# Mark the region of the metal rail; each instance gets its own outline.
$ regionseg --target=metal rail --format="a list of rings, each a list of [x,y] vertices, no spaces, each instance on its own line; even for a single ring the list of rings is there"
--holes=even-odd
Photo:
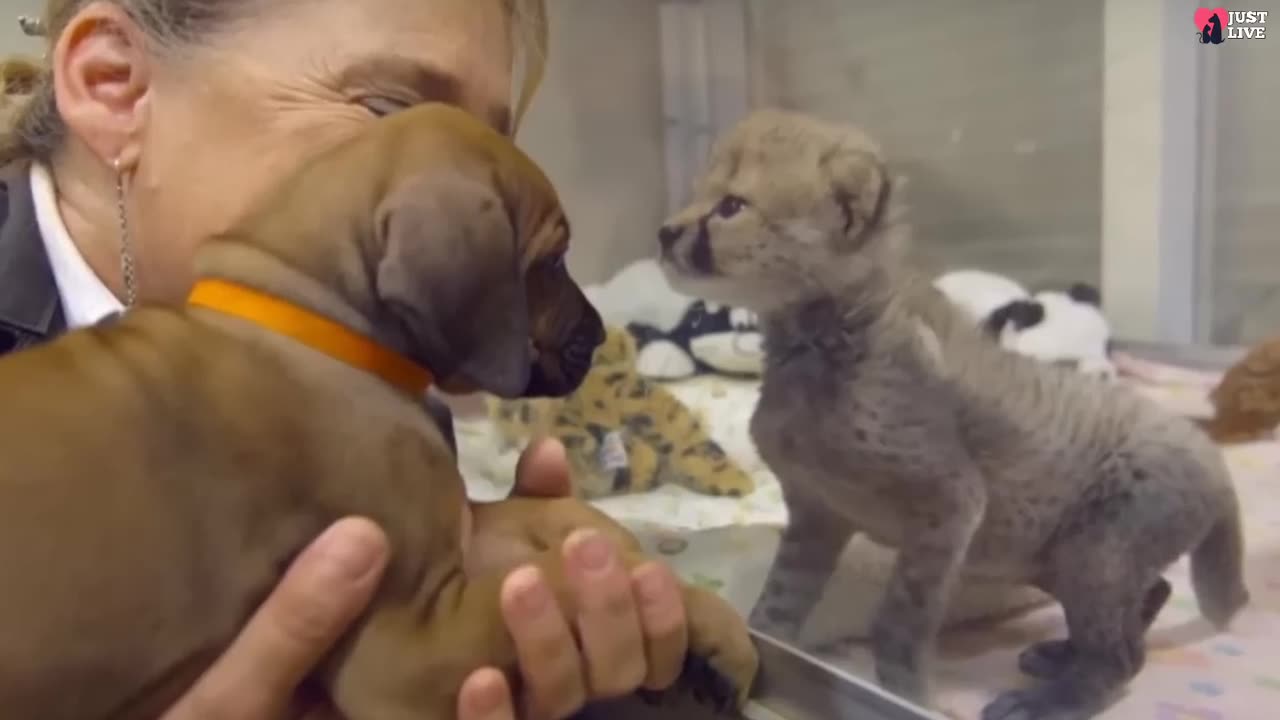
[[[941,716],[921,710],[885,692],[869,681],[858,678],[815,657],[755,631],[751,632],[761,659],[761,670],[751,700],[736,719],[741,720],[937,720]],[[578,714],[577,720],[726,720],[707,707],[681,695],[658,707],[649,706],[631,697],[594,705]]]

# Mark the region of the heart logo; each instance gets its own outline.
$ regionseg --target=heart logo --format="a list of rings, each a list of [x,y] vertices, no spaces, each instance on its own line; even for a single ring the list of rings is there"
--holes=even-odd
[[[1194,16],[1195,27],[1198,32],[1210,23],[1210,17],[1217,13],[1220,22],[1224,29],[1229,24],[1229,15],[1227,10],[1223,8],[1205,8],[1201,7],[1196,9]]]

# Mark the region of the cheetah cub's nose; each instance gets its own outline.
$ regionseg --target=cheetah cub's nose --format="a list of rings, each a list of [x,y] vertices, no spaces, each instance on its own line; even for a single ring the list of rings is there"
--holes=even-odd
[[[658,232],[658,237],[661,247],[664,252],[669,252],[674,244],[680,237],[683,231],[681,226],[666,225],[661,227]]]

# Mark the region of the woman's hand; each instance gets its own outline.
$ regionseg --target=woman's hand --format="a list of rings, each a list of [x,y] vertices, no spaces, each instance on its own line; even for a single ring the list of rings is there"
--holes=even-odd
[[[586,701],[623,695],[641,687],[664,689],[675,680],[683,664],[687,639],[682,593],[672,572],[659,563],[647,563],[628,573],[608,540],[600,533],[584,529],[571,535],[564,545],[566,568],[580,611],[578,617],[567,619],[536,569],[529,566],[513,569],[503,585],[501,603],[506,624],[516,643],[525,690],[524,697],[514,698],[501,672],[491,668],[480,669],[466,679],[459,698],[459,720],[515,720],[518,707],[539,720],[565,718],[580,709]],[[570,494],[569,470],[563,446],[551,439],[529,445],[518,463],[515,495],[558,497]],[[486,532],[483,526],[473,528],[477,538]]]
[[[571,536],[564,549],[581,611],[570,626],[538,572],[530,567],[517,568],[505,580],[501,601],[505,621],[517,645],[525,695],[516,699],[501,672],[491,668],[476,670],[465,682],[459,697],[459,720],[514,720],[518,706],[540,719],[559,720],[577,711],[586,701],[624,694],[639,687],[664,688],[676,679],[685,653],[685,617],[681,593],[672,573],[656,562],[626,573],[610,545],[596,533],[585,531]],[[229,648],[162,720],[272,720],[301,717],[315,699],[302,697],[297,688],[370,601],[390,554],[386,536],[368,520],[350,517],[334,524],[298,556],[279,584]],[[553,440],[528,447],[517,469],[516,494],[555,497],[569,494],[569,475],[563,447]]]

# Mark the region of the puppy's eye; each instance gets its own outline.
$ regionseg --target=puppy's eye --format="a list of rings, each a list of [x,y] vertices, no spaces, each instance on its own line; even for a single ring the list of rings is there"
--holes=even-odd
[[[384,96],[372,96],[368,97],[360,98],[357,102],[372,114],[377,117],[383,117],[408,108],[412,104],[402,100]]]
[[[736,195],[726,195],[718,203],[715,210],[716,214],[722,218],[728,219],[732,217],[742,210],[747,204],[745,199]]]
[[[562,253],[551,257],[549,261],[551,269],[560,270],[564,270],[566,267],[566,258],[564,253]]]

